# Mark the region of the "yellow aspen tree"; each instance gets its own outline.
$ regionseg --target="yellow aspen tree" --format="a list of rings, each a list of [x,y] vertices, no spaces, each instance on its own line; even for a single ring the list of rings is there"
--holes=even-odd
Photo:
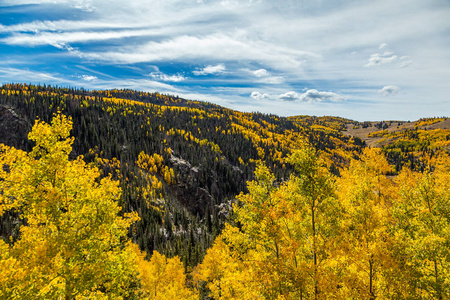
[[[341,172],[341,177],[337,183],[339,200],[342,206],[343,212],[340,224],[341,228],[339,246],[340,252],[339,261],[345,268],[342,278],[342,288],[339,292],[340,296],[355,299],[390,299],[388,291],[393,285],[388,275],[390,269],[395,268],[395,262],[391,252],[393,242],[389,232],[391,197],[391,180],[385,176],[392,171],[389,165],[379,149],[365,148],[360,161],[353,160],[349,168]]]
[[[289,158],[289,162],[295,167],[295,176],[291,176],[289,185],[293,186],[289,189],[297,217],[296,225],[297,245],[302,246],[300,256],[306,278],[305,291],[306,299],[327,299],[336,293],[338,286],[336,265],[333,256],[338,230],[338,222],[341,209],[335,195],[334,177],[329,172],[319,153],[312,146],[304,144],[300,150],[295,150]]]
[[[241,224],[241,229],[227,224],[221,235],[217,237],[211,249],[209,249],[202,264],[196,268],[196,278],[205,282],[211,296],[215,299],[254,299],[258,298],[275,299],[289,294],[288,286],[292,283],[285,280],[282,264],[282,254],[279,225],[277,219],[277,207],[278,199],[271,196],[276,189],[273,185],[274,177],[265,166],[259,165],[255,172],[256,180],[248,183],[249,194],[241,194],[239,198],[241,205],[234,206],[237,221]]]
[[[139,291],[139,298],[147,300],[171,300],[175,299],[190,300],[198,299],[198,295],[194,290],[187,287],[186,284],[186,276],[183,264],[177,256],[172,258],[167,258],[163,255],[155,251],[153,253],[150,261],[145,259],[145,253],[140,251],[137,245],[133,245],[133,247],[137,257],[137,266],[141,287]]]
[[[300,234],[297,226],[298,222],[296,208],[289,196],[293,187],[284,184],[278,188],[274,186],[275,177],[264,165],[260,165],[255,172],[256,180],[248,183],[249,194],[240,194],[239,199],[243,205],[234,207],[236,219],[242,226],[242,232],[252,242],[243,248],[248,250],[247,256],[254,274],[254,285],[258,286],[261,295],[268,299],[276,299],[280,297],[295,298],[302,295],[306,275],[299,268],[297,257],[299,244],[297,239]]]
[[[338,211],[337,203],[333,196],[333,180],[314,150],[306,146],[302,150],[296,151],[290,158],[292,164],[296,166],[297,174],[290,177],[288,181],[276,187],[274,175],[263,165],[258,166],[255,172],[256,180],[248,183],[249,193],[239,195],[240,204],[234,206],[235,220],[240,225],[239,229],[228,225],[223,233],[217,238],[212,248],[207,254],[203,263],[199,268],[199,277],[206,282],[214,298],[225,299],[253,299],[257,298],[274,299],[325,299],[333,295],[337,286],[335,272],[329,251],[333,243]],[[242,295],[245,290],[244,286],[252,287],[248,298]]]
[[[437,160],[434,171],[426,170],[423,174],[404,169],[397,179],[399,187],[399,200],[395,206],[395,217],[397,222],[396,237],[399,245],[397,253],[402,263],[402,272],[407,274],[405,282],[407,296],[422,299],[449,299],[450,295],[450,166],[450,160],[447,155],[443,155]]]
[[[51,125],[40,121],[36,122],[29,136],[36,144],[30,154],[1,144],[0,149],[0,213],[13,209],[20,212],[23,223],[20,229],[20,238],[13,243],[0,242],[0,274],[0,299],[112,299],[133,298],[135,288],[138,284],[135,263],[136,256],[130,247],[123,243],[130,225],[138,219],[136,214],[125,214],[123,218],[118,215],[121,209],[118,204],[121,192],[117,182],[108,177],[99,179],[100,173],[98,169],[86,164],[81,156],[74,160],[69,160],[69,154],[72,150],[73,138],[68,137],[72,126],[72,121],[63,115],[54,115]]]
[[[221,300],[230,299],[237,300],[256,299],[261,297],[261,289],[263,288],[256,279],[255,269],[253,265],[255,255],[259,254],[249,248],[249,242],[247,236],[240,232],[238,228],[226,224],[225,228],[222,233],[216,238],[212,247],[208,250],[203,262],[194,269],[194,279],[200,283],[205,282],[207,288],[210,292],[209,296],[214,299]]]

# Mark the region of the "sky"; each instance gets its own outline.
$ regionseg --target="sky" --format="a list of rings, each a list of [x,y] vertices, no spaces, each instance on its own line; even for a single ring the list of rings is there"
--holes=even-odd
[[[379,120],[416,120],[423,117],[450,116],[450,0],[185,0],[136,0],[128,1],[106,0],[0,0],[0,82],[43,84],[90,89],[104,89],[123,88],[177,95],[186,99],[207,101],[240,111],[269,113],[284,116],[303,115],[338,116],[360,121]]]

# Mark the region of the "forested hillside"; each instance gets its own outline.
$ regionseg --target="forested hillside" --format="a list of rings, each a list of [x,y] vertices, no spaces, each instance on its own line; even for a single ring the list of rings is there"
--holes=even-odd
[[[342,118],[301,116],[287,118],[258,113],[241,113],[209,103],[187,100],[173,96],[127,90],[87,91],[80,89],[8,83],[0,88],[0,142],[5,144],[2,149],[0,225],[4,253],[0,266],[14,268],[15,261],[25,270],[32,267],[34,275],[48,272],[31,264],[22,265],[17,255],[28,252],[22,247],[39,244],[39,238],[57,248],[39,248],[42,254],[28,253],[35,263],[52,249],[56,255],[75,258],[70,263],[49,261],[46,267],[68,273],[80,271],[83,275],[72,277],[52,273],[58,280],[51,284],[42,278],[41,292],[56,296],[62,289],[71,299],[76,297],[76,290],[86,297],[111,293],[119,297],[156,299],[171,298],[182,292],[183,298],[210,297],[217,299],[327,299],[335,294],[340,299],[446,299],[449,295],[449,194],[448,189],[450,129],[428,127],[443,121],[439,119],[420,120],[427,123],[410,130],[371,132],[384,138],[379,150],[366,147],[365,136],[352,136],[350,128],[367,125]],[[97,278],[98,269],[85,269],[79,261],[89,261],[88,256],[97,247],[103,247],[109,258],[96,258],[105,262],[105,274]],[[85,230],[99,236],[108,231],[111,237],[83,244],[75,255],[69,250],[70,239],[84,241]],[[14,276],[25,283],[34,279],[13,272],[0,277],[0,282],[14,295],[16,287],[9,285]],[[86,209],[83,218],[104,219],[107,225],[90,230],[89,223],[74,221]],[[56,207],[51,202],[39,204],[40,199],[63,199],[63,195],[71,199]],[[163,293],[165,280],[176,287]],[[107,202],[86,204],[92,197],[102,199]],[[110,214],[99,209],[102,205],[111,207]],[[112,266],[123,259],[123,270]],[[78,228],[74,237],[67,224]],[[37,291],[32,289],[20,297],[26,297]],[[113,289],[114,277],[121,288]],[[147,292],[154,289],[162,293],[157,295]],[[86,286],[91,292],[80,292]],[[68,287],[70,280],[78,283]]]
[[[213,104],[186,100],[156,93],[147,93],[128,90],[94,91],[89,92],[75,89],[14,84],[1,87],[2,119],[9,117],[10,121],[2,123],[14,128],[4,128],[2,142],[30,151],[33,144],[26,141],[26,135],[37,118],[48,123],[57,111],[73,118],[73,129],[71,133],[75,138],[71,158],[82,154],[86,162],[95,163],[102,169],[105,175],[111,173],[120,181],[123,192],[121,202],[127,212],[137,211],[141,218],[134,238],[143,250],[150,251],[156,250],[169,255],[180,255],[185,263],[192,266],[198,263],[215,236],[220,230],[231,207],[231,200],[242,191],[246,191],[246,182],[252,179],[256,160],[263,160],[272,170],[279,180],[287,179],[293,168],[284,158],[307,140],[317,148],[323,150],[331,171],[336,173],[361,151],[363,144],[360,140],[344,136],[333,126],[327,127],[327,123],[310,120],[302,122],[265,114],[236,112]],[[2,234],[15,234],[12,219],[2,225]]]

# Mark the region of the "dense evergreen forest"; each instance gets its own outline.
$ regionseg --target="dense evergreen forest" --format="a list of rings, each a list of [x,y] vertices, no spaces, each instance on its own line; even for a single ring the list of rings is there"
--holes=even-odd
[[[126,257],[139,263],[138,281],[126,281],[133,275],[133,268],[118,270],[107,264],[105,268],[111,270],[105,278],[122,278],[126,285],[114,292],[117,297],[129,298],[164,299],[162,294],[146,294],[149,289],[164,290],[162,277],[156,283],[152,274],[164,266],[172,286],[178,287],[163,294],[168,298],[183,294],[180,298],[212,297],[216,299],[327,299],[333,295],[340,299],[446,299],[450,295],[448,228],[448,173],[449,130],[422,132],[420,127],[400,133],[381,132],[388,141],[379,149],[369,149],[362,139],[343,134],[348,123],[359,127],[365,124],[340,118],[300,116],[287,118],[258,113],[241,113],[209,103],[187,100],[174,96],[128,90],[86,91],[81,89],[8,83],[0,88],[0,142],[12,148],[1,148],[4,156],[2,174],[4,188],[15,163],[23,161],[11,156],[25,157],[21,166],[48,159],[47,164],[55,159],[50,153],[63,149],[70,169],[86,175],[92,191],[98,187],[114,214],[102,217],[121,224],[120,233],[110,235],[122,241],[129,239],[139,246],[114,247],[101,244],[114,257]],[[6,247],[20,245],[26,236],[25,227],[43,228],[49,223],[33,209],[16,207],[8,202],[21,197],[2,191],[0,233]],[[91,292],[106,294],[113,289],[109,279],[101,286],[89,286]],[[74,299],[81,285],[68,287],[64,287],[66,299]],[[15,191],[26,198],[28,194],[22,188]],[[75,200],[84,188],[70,194]],[[57,208],[57,213],[65,216],[66,208]],[[115,188],[121,191],[119,199],[114,199]],[[37,180],[47,176],[45,167]],[[49,232],[62,230],[56,225]],[[17,148],[25,152],[10,152]],[[45,196],[50,192],[38,190]]]

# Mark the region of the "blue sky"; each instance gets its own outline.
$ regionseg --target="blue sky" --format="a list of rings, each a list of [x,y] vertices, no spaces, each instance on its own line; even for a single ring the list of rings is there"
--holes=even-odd
[[[341,116],[356,120],[415,120],[421,117],[450,116],[450,1],[446,0],[279,0],[241,0],[145,0],[122,1],[108,0],[0,0],[0,83],[14,82],[37,83],[98,89],[127,88],[173,94],[194,100],[204,100],[242,111],[257,111],[285,116],[305,114]]]

